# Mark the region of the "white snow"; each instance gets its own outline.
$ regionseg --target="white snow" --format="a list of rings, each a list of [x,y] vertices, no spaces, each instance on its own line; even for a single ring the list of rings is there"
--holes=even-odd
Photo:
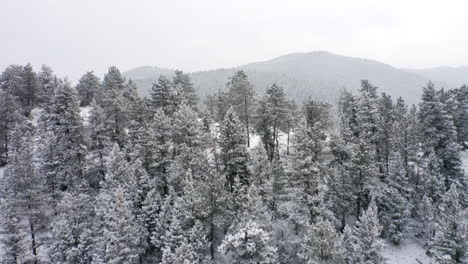
[[[468,173],[468,150],[461,152],[462,168],[464,169],[465,173]]]
[[[43,109],[41,108],[35,108],[33,109],[32,109],[30,114],[31,116],[31,121],[34,126],[37,126],[38,121],[42,114]]]
[[[83,123],[86,124],[87,124],[91,109],[93,108],[89,106],[86,107],[80,107],[80,115],[83,120]]]
[[[425,250],[417,239],[413,238],[408,238],[405,243],[398,246],[391,244],[387,244],[383,252],[383,254],[386,260],[386,264],[431,264],[431,257],[427,256]]]

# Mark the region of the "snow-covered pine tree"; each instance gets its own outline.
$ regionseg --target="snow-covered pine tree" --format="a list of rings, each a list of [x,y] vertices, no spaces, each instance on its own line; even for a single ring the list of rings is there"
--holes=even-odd
[[[239,179],[242,184],[249,184],[249,177],[250,173],[248,169],[249,155],[246,149],[243,129],[242,124],[238,118],[236,113],[232,107],[227,112],[225,117],[220,127],[219,143],[221,148],[221,158],[223,165],[223,170],[226,177],[228,186],[227,187],[230,192],[233,192],[234,180]]]
[[[41,163],[42,172],[46,177],[46,184],[48,193],[52,196],[52,204],[59,203],[61,192],[78,187],[85,178],[85,174],[86,162],[85,158],[87,151],[84,134],[84,130],[75,91],[68,82],[64,82],[57,89],[48,113],[45,113],[41,118]]]
[[[378,199],[379,215],[383,228],[383,235],[392,242],[398,245],[403,241],[410,227],[410,218],[412,190],[409,183],[403,161],[398,153],[391,153],[389,159],[389,170],[388,175],[386,178],[387,184],[383,186],[383,192]]]
[[[102,82],[101,95],[96,96],[96,101],[103,109],[105,117],[105,126],[107,135],[111,138],[111,140],[118,143],[121,148],[125,147],[126,141],[126,135],[125,130],[128,124],[128,118],[127,114],[128,108],[128,104],[123,95],[125,87],[125,79],[116,67],[110,67],[107,73],[106,73]]]
[[[95,228],[96,232],[95,241],[94,257],[98,263],[138,263],[147,250],[147,242],[149,236],[145,227],[145,218],[142,213],[142,209],[144,204],[143,197],[144,186],[140,185],[140,181],[145,181],[145,172],[138,161],[133,164],[128,163],[124,154],[115,143],[112,152],[110,153],[108,166],[104,181],[100,184],[102,189],[97,197]]]
[[[296,190],[297,202],[300,204],[298,208],[303,208],[296,215],[298,223],[304,225],[310,221],[314,221],[317,216],[318,208],[323,206],[320,201],[323,201],[324,195],[321,188],[326,182],[326,178],[329,172],[326,168],[327,155],[325,155],[324,149],[326,145],[325,126],[321,126],[327,121],[327,115],[322,115],[309,123],[304,119],[300,121],[294,133],[293,140],[293,149],[291,156],[293,162],[292,166],[293,172],[292,178],[293,184]]]
[[[436,222],[435,221],[435,210],[432,199],[425,195],[424,195],[418,203],[417,206],[417,210],[415,215],[416,225],[415,232],[416,236],[422,238],[426,246],[427,246],[432,239],[435,233]]]
[[[21,121],[21,117],[19,109],[13,96],[8,92],[0,88],[0,136],[1,140],[0,147],[0,167],[8,163],[8,156],[9,148],[11,144],[12,133],[17,123]]]
[[[377,131],[377,159],[379,163],[379,170],[383,178],[389,177],[388,176],[390,168],[390,155],[393,150],[391,142],[392,138],[392,131],[394,124],[395,120],[394,107],[392,99],[388,94],[382,93],[382,94],[378,101],[378,108]]]
[[[45,106],[50,105],[55,92],[57,82],[56,77],[50,67],[46,65],[42,65],[41,70],[37,75],[39,88],[38,89],[38,100],[42,106]]]
[[[435,236],[431,244],[430,250],[435,256],[437,263],[446,264],[457,264],[466,263],[468,260],[468,225],[466,221],[468,214],[468,210],[460,205],[460,197],[456,185],[452,185],[449,191],[446,192],[439,206],[438,223],[436,230]]]
[[[384,246],[384,242],[380,237],[382,227],[379,222],[377,212],[377,206],[372,198],[367,210],[363,212],[354,228],[350,231],[345,229],[345,240],[347,251],[348,263],[355,264],[384,264],[384,259],[382,255],[382,250]]]
[[[256,128],[257,132],[260,136],[263,144],[267,152],[270,162],[274,159],[279,159],[279,135],[280,129],[287,127],[286,123],[288,115],[289,107],[283,88],[279,85],[273,84],[271,87],[267,88],[264,95],[258,103],[258,106],[255,112]]]
[[[122,186],[119,186],[112,190],[113,194],[109,194],[111,198],[108,210],[107,221],[105,224],[106,227],[103,232],[103,238],[106,243],[105,250],[105,263],[140,263],[140,259],[144,252],[146,247],[145,230],[143,226],[133,212],[134,206],[132,201],[128,200],[128,190]]]
[[[39,89],[38,83],[37,76],[32,67],[29,63],[23,67],[23,71],[21,73],[22,83],[19,97],[18,97],[24,110],[27,116],[33,108],[37,106],[38,100],[38,87]]]
[[[77,90],[80,102],[80,106],[84,107],[85,106],[89,106],[94,99],[96,95],[102,95],[102,92],[100,92],[100,88],[101,86],[100,81],[98,77],[94,75],[93,71],[90,71],[83,75],[78,82],[76,89]]]
[[[462,175],[461,169],[460,152],[459,146],[456,142],[456,127],[455,129],[453,118],[449,112],[443,91],[437,91],[431,82],[423,90],[422,101],[419,106],[420,110],[418,115],[421,128],[421,141],[423,148],[424,157],[428,157],[432,151],[439,160],[439,167],[440,173],[444,180],[445,188],[447,191],[453,183],[459,181]]]
[[[342,243],[340,235],[336,232],[335,228],[331,222],[325,219],[320,218],[313,224],[308,226],[302,245],[302,252],[300,255],[306,264],[336,264],[345,263],[345,253],[342,247]]]
[[[363,207],[368,203],[369,196],[379,177],[380,173],[378,169],[380,162],[378,161],[376,152],[378,131],[377,122],[379,118],[378,111],[378,103],[377,88],[367,81],[362,81],[358,100],[356,106],[356,125],[357,139],[356,137],[357,150],[352,157],[353,177],[355,187],[356,207],[356,215],[359,216]]]
[[[270,234],[258,223],[252,220],[247,220],[242,222],[228,233],[219,247],[219,251],[228,258],[230,263],[237,264],[273,264],[278,262],[277,250],[273,244]]]
[[[352,207],[353,203],[356,199],[353,195],[353,185],[350,167],[351,156],[354,150],[353,148],[354,144],[350,143],[346,144],[343,139],[341,133],[331,134],[330,145],[330,151],[331,155],[330,166],[330,173],[328,179],[328,184],[329,190],[327,194],[331,204],[330,210],[334,213],[335,217],[340,221],[340,228],[342,232],[346,224],[346,216],[352,212]]]
[[[197,109],[197,107],[199,99],[194,88],[193,84],[192,84],[190,76],[186,74],[179,70],[176,70],[172,82],[174,86],[181,90],[183,99],[187,102],[184,102],[195,110]]]
[[[453,113],[452,113],[454,120],[454,124],[456,128],[457,134],[457,142],[465,148],[468,148],[468,89],[468,85],[464,85],[458,89],[454,89],[453,95],[455,104]]]
[[[159,108],[163,110],[166,115],[171,117],[177,109],[177,103],[175,100],[176,95],[176,91],[173,85],[170,80],[166,77],[161,75],[158,79],[156,83],[153,84],[151,92],[151,107],[153,111]]]
[[[91,109],[86,126],[89,141],[88,144],[89,148],[88,163],[88,177],[91,187],[98,187],[100,182],[104,180],[106,169],[105,163],[112,145],[110,138],[106,132],[105,123],[105,116],[102,108],[93,100],[91,103]]]
[[[255,109],[255,91],[253,86],[249,80],[248,77],[244,71],[240,70],[240,71],[235,72],[233,76],[229,78],[229,82],[226,84],[227,88],[227,98],[229,105],[233,107],[237,114],[240,120],[244,126],[244,130],[246,137],[246,141],[247,147],[250,147],[250,133],[251,124],[253,109]],[[224,114],[222,117],[224,118]]]
[[[88,194],[89,190],[87,186],[82,185],[80,189],[71,193],[65,193],[56,210],[57,215],[54,218],[52,224],[52,242],[49,251],[52,263],[78,263],[83,264],[88,263],[92,263],[92,229],[94,217],[94,197]]]
[[[47,205],[47,199],[44,187],[44,179],[40,173],[36,170],[31,125],[27,123],[22,123],[17,126],[13,134],[12,144],[10,150],[10,160],[9,164],[5,169],[1,185],[2,207],[2,217],[9,229],[2,228],[4,242],[7,247],[11,251],[7,254],[10,259],[15,259],[19,263],[36,263],[47,260],[42,258],[46,256],[40,252],[45,250],[45,233],[49,218],[49,209]]]

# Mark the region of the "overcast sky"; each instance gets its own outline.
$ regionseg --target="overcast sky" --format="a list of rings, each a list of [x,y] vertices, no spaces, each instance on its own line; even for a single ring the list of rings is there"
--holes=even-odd
[[[343,55],[373,59],[399,67],[419,68],[443,65],[455,66],[468,65],[468,1],[371,0],[353,1],[323,0],[319,1],[307,0],[258,1],[254,0],[195,0],[189,1],[167,0],[88,0],[0,0],[0,71],[10,64],[24,64],[30,61],[36,68],[43,64],[49,65],[61,76],[69,76],[71,80],[75,80],[86,71],[93,70],[100,75],[111,65],[116,65],[123,71],[139,66],[148,65],[181,69],[191,71],[234,66],[275,57],[289,53],[324,50]]]

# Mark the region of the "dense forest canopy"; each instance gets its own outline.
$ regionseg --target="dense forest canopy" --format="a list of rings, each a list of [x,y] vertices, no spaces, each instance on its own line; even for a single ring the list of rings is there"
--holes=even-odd
[[[385,263],[382,251],[385,243],[400,245],[411,235],[423,242],[428,255],[437,263],[468,263],[467,224],[468,187],[467,174],[462,170],[461,151],[468,149],[468,86],[445,90],[428,83],[423,89],[419,105],[409,105],[401,98],[393,98],[365,79],[356,93],[341,89],[337,105],[306,98],[300,103],[288,97],[281,84],[272,83],[260,95],[244,70],[234,72],[217,91],[200,99],[188,73],[177,71],[170,77],[158,76],[146,98],[138,95],[135,83],[112,66],[101,80],[92,72],[85,73],[76,86],[58,76],[47,65],[36,71],[29,65],[10,65],[0,75],[0,180],[0,263],[207,263],[266,264],[270,263],[373,264]],[[331,108],[338,108],[336,118],[331,117]]]

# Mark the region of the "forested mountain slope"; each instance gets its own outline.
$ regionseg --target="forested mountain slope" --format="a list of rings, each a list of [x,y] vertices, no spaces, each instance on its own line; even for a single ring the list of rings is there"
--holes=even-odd
[[[260,94],[273,83],[277,83],[283,86],[287,95],[298,100],[304,100],[310,96],[314,99],[332,102],[336,102],[339,91],[344,88],[355,91],[359,88],[360,80],[367,79],[380,88],[380,92],[386,92],[394,97],[403,96],[409,103],[416,103],[420,95],[421,87],[428,83],[429,79],[408,71],[398,69],[376,61],[342,56],[326,52],[312,52],[308,53],[294,53],[265,61],[252,63],[228,69],[220,69],[195,72],[191,73],[191,77],[198,93],[201,97],[225,88],[228,77],[238,70],[244,70],[249,76],[255,88]],[[161,74],[168,74],[167,70],[162,70],[156,67],[141,67],[124,73],[128,77],[135,81],[142,95],[148,95],[152,84]]]

